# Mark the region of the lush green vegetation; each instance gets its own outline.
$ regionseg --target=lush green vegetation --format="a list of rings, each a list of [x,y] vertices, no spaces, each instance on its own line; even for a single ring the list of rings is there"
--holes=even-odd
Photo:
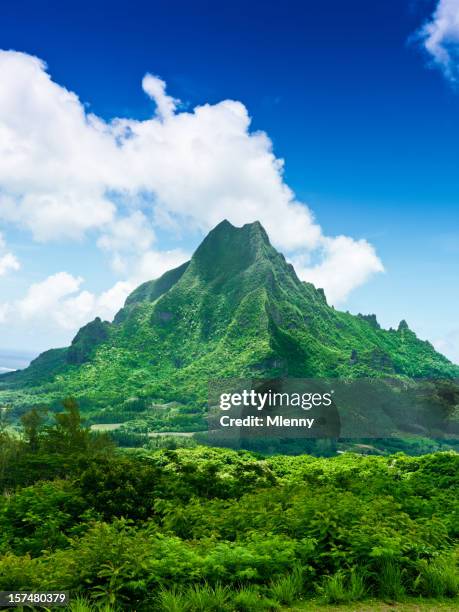
[[[458,606],[459,455],[454,452],[459,400],[459,368],[416,337],[403,321],[397,330],[382,330],[374,317],[339,312],[328,305],[323,292],[298,279],[292,267],[273,248],[258,222],[238,229],[225,222],[212,231],[188,263],[135,290],[111,324],[97,319],[80,329],[70,347],[45,352],[24,371],[0,376],[0,404],[11,406],[0,413],[0,590],[70,590],[73,610],[238,611],[311,609],[368,602],[369,610],[378,609],[375,601],[415,601],[444,610]],[[390,429],[400,435],[389,440],[245,440],[245,449],[210,448],[204,416],[209,379],[230,377],[375,378],[394,392],[380,396],[377,404],[370,402],[376,424],[390,416]],[[422,419],[406,419],[412,398]],[[66,400],[62,411],[61,398],[70,394],[79,401]],[[439,442],[429,432],[446,433]],[[88,426],[82,426],[80,407]]]
[[[168,450],[117,450],[108,435],[92,433],[82,425],[77,404],[69,399],[50,425],[38,409],[23,416],[21,436],[11,435],[5,427],[0,432],[0,483],[3,493],[0,503],[0,589],[69,589],[74,599],[73,610],[87,610],[106,605],[110,609],[181,611],[276,610],[298,605],[298,609],[314,609],[316,605],[348,604],[373,598],[389,601],[403,601],[408,597],[427,598],[453,606],[457,605],[458,584],[459,482],[459,454],[442,452],[414,458],[399,454],[386,457],[346,454],[328,459],[309,456],[263,456],[243,451],[203,447]]]
[[[224,221],[209,234],[188,263],[136,289],[111,324],[96,319],[80,330],[69,348],[51,350],[41,355],[23,372],[0,376],[0,402],[13,404],[18,415],[40,402],[55,406],[66,393],[79,399],[82,411],[96,422],[120,422],[135,419],[138,411],[175,402],[188,406],[190,412],[186,417],[183,411],[174,417],[178,431],[189,425],[202,429],[201,411],[206,402],[208,381],[213,378],[242,377],[390,377],[397,379],[459,377],[459,367],[452,364],[427,342],[420,341],[403,321],[397,330],[382,330],[374,316],[357,316],[337,311],[328,305],[323,292],[299,280],[292,267],[271,245],[262,227],[257,222],[238,229]],[[150,425],[156,428],[164,413],[149,414]]]

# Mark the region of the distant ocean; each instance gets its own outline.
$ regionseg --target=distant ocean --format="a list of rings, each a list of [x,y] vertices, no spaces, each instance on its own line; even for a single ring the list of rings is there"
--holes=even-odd
[[[0,349],[0,374],[19,369],[26,368],[30,364],[31,360],[38,356],[36,352],[23,351],[11,349]]]

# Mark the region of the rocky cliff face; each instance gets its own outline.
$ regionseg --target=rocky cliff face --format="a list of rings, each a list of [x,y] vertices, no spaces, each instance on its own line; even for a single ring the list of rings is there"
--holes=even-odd
[[[66,362],[73,365],[80,365],[89,360],[94,353],[97,346],[108,339],[109,334],[108,330],[109,326],[109,322],[102,322],[98,316],[97,318],[80,329],[68,349],[66,355]]]

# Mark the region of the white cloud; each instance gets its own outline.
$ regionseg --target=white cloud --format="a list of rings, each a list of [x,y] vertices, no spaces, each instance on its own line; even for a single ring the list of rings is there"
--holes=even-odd
[[[99,227],[113,218],[116,208],[104,194],[105,188],[113,182],[115,167],[113,137],[107,133],[105,125],[92,115],[87,115],[77,96],[51,81],[42,62],[28,55],[12,52],[0,52],[0,74],[2,81],[0,92],[0,214],[3,219],[13,221],[30,229],[38,240],[46,240],[58,237],[78,238],[88,229]]]
[[[301,278],[310,282],[316,286],[324,289],[328,300],[334,304],[339,304],[345,301],[352,289],[366,282],[374,272],[384,272],[384,268],[373,247],[365,240],[355,241],[345,236],[340,236],[333,239],[323,238],[323,249],[322,262],[310,267],[305,266],[301,260],[296,262],[296,270]]]
[[[127,281],[119,281],[109,289],[100,294],[95,300],[93,307],[94,316],[99,316],[110,321],[116,313],[124,304],[126,297],[132,292],[136,285],[135,283]]]
[[[164,272],[178,266],[189,258],[188,254],[178,249],[169,251],[156,252],[152,250],[145,251],[140,258],[135,276],[125,281],[118,281],[109,289],[99,294],[94,293],[82,288],[83,278],[74,276],[66,272],[59,272],[49,276],[43,280],[31,285],[23,298],[11,303],[0,304],[0,323],[11,322],[15,320],[12,313],[18,313],[22,321],[31,322],[36,321],[47,322],[51,320],[62,329],[75,331],[81,326],[97,316],[107,320],[112,320],[114,316],[123,305],[127,296],[142,282],[161,276]]]
[[[123,278],[109,293],[98,296],[81,288],[81,279],[59,273],[32,287],[20,304],[25,317],[47,309],[61,326],[76,325],[78,319],[115,311],[128,286],[154,276],[183,261],[186,256],[180,249],[164,252],[155,236],[172,228],[182,234],[192,231],[206,232],[224,218],[237,225],[260,219],[275,245],[294,259],[306,260],[313,255],[322,257],[322,264],[299,271],[304,277],[325,288],[329,301],[342,300],[355,288],[382,269],[382,265],[369,243],[342,236],[335,238],[326,236],[308,207],[297,200],[283,178],[283,161],[274,155],[271,141],[265,132],[250,131],[251,120],[244,105],[232,100],[199,106],[190,112],[178,111],[178,101],[167,94],[164,81],[148,73],[141,86],[156,104],[156,115],[144,122],[126,118],[107,122],[88,112],[76,95],[51,80],[42,61],[29,55],[10,51],[0,51],[0,219],[29,230],[37,241],[80,239],[85,235],[94,236],[99,247],[108,254],[115,269]],[[38,300],[33,304],[34,291]]]
[[[83,278],[74,276],[66,272],[58,272],[37,283],[32,284],[23,298],[10,305],[5,318],[12,312],[17,312],[23,321],[52,321],[63,329],[74,330],[98,315],[104,318],[111,318],[123,303],[126,296],[133,288],[131,284],[119,281],[112,289],[97,296],[86,290],[81,290]]]
[[[32,318],[36,316],[47,316],[51,314],[56,304],[60,302],[65,297],[78,291],[83,280],[81,277],[75,277],[65,272],[59,272],[48,277],[43,281],[32,284],[24,298],[17,302],[18,309],[20,316],[26,319]]]
[[[19,270],[20,266],[19,262],[15,256],[11,253],[7,253],[0,256],[0,277],[10,271]]]
[[[145,252],[139,260],[137,265],[136,274],[132,281],[135,287],[144,281],[157,278],[166,271],[177,267],[189,259],[191,255],[180,249],[175,249],[166,251],[158,251],[150,250]]]
[[[134,268],[138,267],[137,263],[138,257],[144,253],[149,251],[155,239],[155,234],[147,217],[140,211],[135,211],[129,215],[115,220],[106,227],[97,242],[99,247],[110,254],[112,265],[115,271],[121,274],[125,274]]]
[[[435,65],[439,67],[449,81],[456,83],[459,78],[459,0],[439,0],[435,10],[430,21],[424,25],[418,33],[419,38],[422,40],[424,47],[431,57]]]
[[[172,117],[180,101],[166,94],[166,83],[158,77],[147,73],[142,80],[142,87],[145,92],[152,99],[153,99],[157,107],[156,112],[158,117],[164,120]]]
[[[118,252],[122,251],[137,252],[142,252],[148,250],[156,238],[147,218],[141,211],[136,211],[128,216],[114,221],[106,228],[105,233],[98,239],[98,245],[105,250]]]
[[[433,342],[434,347],[440,352],[450,359],[454,363],[459,364],[459,329],[455,329],[448,334],[442,338],[440,338]]]
[[[16,271],[20,269],[20,264],[17,258],[11,252],[7,251],[6,243],[2,234],[0,232],[0,276],[4,275],[11,271]]]

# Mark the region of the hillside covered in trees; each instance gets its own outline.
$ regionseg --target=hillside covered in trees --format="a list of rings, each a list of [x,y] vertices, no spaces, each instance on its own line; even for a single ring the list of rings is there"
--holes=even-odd
[[[201,447],[186,449],[129,452],[115,448],[107,435],[95,435],[82,425],[77,404],[69,399],[50,425],[46,425],[37,409],[22,417],[22,436],[11,435],[4,427],[0,434],[0,590],[70,590],[73,610],[241,611],[280,610],[294,604],[305,610],[328,604],[366,602],[371,610],[376,600],[431,602],[426,609],[456,609],[458,589],[457,563],[459,456],[451,451],[412,458],[400,454],[387,457],[361,456],[349,453],[333,458],[275,456],[269,458],[247,452]]]
[[[257,222],[238,228],[225,221],[209,233],[189,262],[155,280],[143,284],[130,295],[112,323],[96,319],[80,329],[69,347],[47,351],[34,360],[27,369],[0,376],[0,403],[12,405],[17,417],[34,405],[43,404],[56,407],[67,394],[78,399],[82,412],[96,423],[117,423],[141,419],[153,429],[198,430],[206,428],[202,417],[207,398],[209,379],[241,377],[351,378],[385,378],[401,381],[459,378],[459,368],[436,351],[429,342],[419,340],[403,320],[397,329],[383,330],[374,315],[352,315],[329,306],[322,290],[299,280],[293,268],[272,246],[262,226]]]

